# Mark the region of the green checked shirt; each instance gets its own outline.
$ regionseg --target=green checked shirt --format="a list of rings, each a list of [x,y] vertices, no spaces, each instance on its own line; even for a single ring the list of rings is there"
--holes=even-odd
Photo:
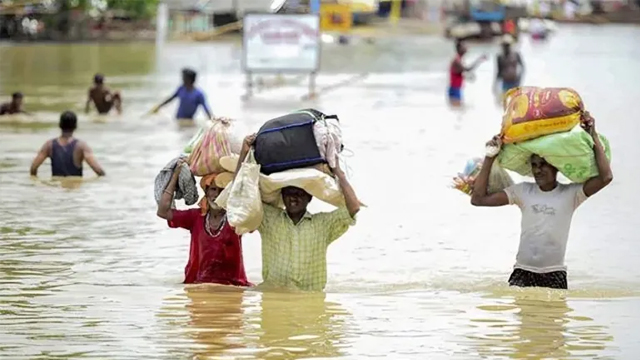
[[[264,283],[284,287],[295,288],[307,291],[323,291],[327,281],[327,266],[326,257],[328,245],[344,234],[355,221],[350,215],[346,208],[340,208],[328,213],[311,214],[307,212],[296,226],[284,210],[263,203],[264,214],[262,223],[258,229],[262,239],[262,274]]]

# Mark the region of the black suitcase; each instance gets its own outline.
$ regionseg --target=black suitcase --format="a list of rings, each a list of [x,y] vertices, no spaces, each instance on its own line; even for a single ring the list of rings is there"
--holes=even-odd
[[[324,118],[332,118],[339,119],[334,115],[328,116],[314,109],[305,109],[267,121],[259,130],[255,142],[255,159],[261,166],[261,172],[267,175],[278,172],[296,168],[307,167],[326,162],[320,155],[313,131],[314,123]]]

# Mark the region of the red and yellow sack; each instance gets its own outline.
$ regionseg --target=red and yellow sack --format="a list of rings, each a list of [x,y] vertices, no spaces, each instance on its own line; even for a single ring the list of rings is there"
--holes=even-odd
[[[584,107],[581,97],[575,90],[568,88],[519,87],[510,90],[505,94],[503,104],[504,110],[501,134],[503,143],[516,143],[555,133],[569,131],[579,123]]]

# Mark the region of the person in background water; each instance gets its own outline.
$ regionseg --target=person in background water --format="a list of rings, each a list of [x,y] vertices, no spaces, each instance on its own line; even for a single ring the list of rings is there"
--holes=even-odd
[[[471,202],[474,206],[499,206],[515,204],[521,209],[522,214],[520,242],[514,270],[508,281],[511,286],[528,287],[541,287],[567,289],[567,274],[564,262],[571,221],[574,212],[580,204],[612,182],[613,175],[602,145],[595,129],[595,120],[585,112],[581,126],[587,131],[594,141],[593,149],[598,170],[598,176],[589,179],[583,184],[576,183],[568,185],[558,183],[556,179],[558,170],[539,156],[531,155],[531,168],[536,183],[527,182],[513,185],[502,191],[487,195],[487,186],[491,168],[501,146],[500,140],[497,136],[488,143],[488,150],[481,171],[475,181]]]
[[[109,88],[104,85],[104,76],[100,74],[96,74],[94,77],[94,85],[88,90],[88,96],[84,112],[89,113],[91,102],[95,105],[96,109],[99,114],[108,114],[114,106],[118,114],[122,114],[122,101],[120,93],[116,91],[112,93]]]
[[[23,94],[20,92],[16,92],[12,94],[12,98],[11,102],[5,103],[0,106],[0,115],[10,115],[19,113],[28,114],[27,112],[22,109],[23,98]]]
[[[460,40],[456,42],[456,56],[452,61],[450,67],[450,83],[448,91],[448,97],[451,105],[457,107],[462,105],[462,88],[465,73],[472,71],[484,61],[488,58],[484,54],[479,58],[469,67],[465,67],[462,60],[467,51],[466,44]]]
[[[512,19],[510,19],[503,22],[503,33],[506,34],[513,36],[514,38],[518,38],[518,27],[516,21]]]
[[[199,106],[202,106],[208,117],[212,120],[213,116],[208,106],[204,93],[200,89],[195,87],[195,83],[197,75],[196,72],[190,69],[182,69],[182,75],[183,85],[179,87],[173,95],[161,104],[154,108],[152,112],[156,113],[164,106],[172,101],[177,97],[180,101],[179,107],[177,113],[177,119],[186,119],[193,120],[195,114]]]
[[[264,284],[278,287],[291,288],[307,291],[323,291],[327,281],[327,262],[326,258],[328,246],[346,232],[350,226],[355,224],[355,217],[360,209],[360,202],[341,168],[337,166],[332,170],[337,179],[345,199],[346,207],[327,213],[310,214],[306,209],[313,197],[301,188],[287,187],[281,190],[285,210],[263,203],[263,220],[258,229],[262,239],[262,272]],[[237,166],[238,170],[255,142],[255,134],[245,138]]]
[[[77,119],[76,114],[70,111],[64,111],[60,117],[59,126],[62,132],[59,137],[48,141],[43,145],[31,165],[30,172],[31,176],[37,176],[38,169],[47,158],[51,159],[52,176],[66,177],[67,176],[83,176],[83,170],[82,165],[85,161],[99,177],[106,174],[94,157],[93,153],[89,146],[84,141],[74,138],[73,134],[77,127]]]
[[[166,220],[170,228],[182,228],[190,231],[191,237],[189,259],[185,269],[185,278],[184,283],[213,283],[238,286],[252,286],[246,276],[243,262],[241,238],[229,224],[226,215],[226,211],[218,206],[215,201],[222,191],[225,184],[216,184],[216,175],[208,175],[201,178],[200,184],[206,195],[199,201],[199,208],[184,210],[177,210],[170,208],[178,180],[182,161],[177,164],[171,179],[163,193],[157,209],[157,216]]]
[[[497,56],[497,66],[496,77],[493,88],[497,90],[498,85],[501,81],[502,90],[501,94],[504,95],[508,90],[520,86],[522,78],[524,74],[524,64],[520,54],[512,49],[514,42],[513,36],[506,34],[502,40],[502,53]]]

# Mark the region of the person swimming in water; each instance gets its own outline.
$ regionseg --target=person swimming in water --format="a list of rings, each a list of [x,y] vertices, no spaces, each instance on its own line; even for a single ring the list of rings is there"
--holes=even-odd
[[[30,170],[31,176],[37,176],[38,169],[47,158],[51,158],[51,164],[52,176],[58,177],[75,176],[83,177],[83,170],[82,165],[85,161],[98,176],[104,176],[105,172],[96,160],[90,147],[84,141],[74,138],[73,134],[77,127],[77,118],[76,114],[70,111],[66,111],[61,114],[59,124],[61,131],[61,135],[54,139],[49,140],[43,145],[32,163]]]
[[[114,106],[118,114],[122,114],[122,101],[120,93],[116,91],[112,92],[109,88],[104,85],[104,77],[101,73],[94,76],[94,85],[88,90],[88,96],[84,112],[89,113],[91,103],[94,103],[96,109],[99,114],[108,114]]]
[[[22,113],[27,115],[27,112],[22,109],[23,98],[23,94],[20,92],[16,92],[12,94],[12,98],[11,102],[5,103],[0,106],[0,115],[9,115]]]
[[[455,44],[456,50],[456,56],[452,61],[450,65],[450,84],[448,90],[448,96],[450,105],[457,107],[462,106],[462,89],[464,77],[464,74],[472,71],[484,61],[488,58],[484,54],[474,62],[471,66],[465,67],[462,61],[463,57],[467,52],[467,46],[463,41],[459,40]]]
[[[499,192],[488,194],[487,187],[490,171],[502,145],[499,136],[494,137],[487,145],[497,151],[488,151],[480,172],[475,181],[471,201],[474,206],[494,207],[515,204],[521,209],[522,214],[520,243],[513,271],[508,281],[510,286],[567,289],[567,269],[564,262],[572,217],[575,211],[585,200],[601,190],[612,182],[613,176],[611,168],[595,128],[595,120],[585,112],[581,125],[593,140],[593,149],[598,175],[589,179],[583,184],[577,183],[566,185],[557,182],[558,169],[551,165],[543,158],[537,155],[532,155],[530,161],[535,183],[526,182],[513,185]]]
[[[497,89],[498,83],[501,82],[502,88],[502,96],[509,90],[520,86],[524,73],[524,64],[520,54],[512,49],[514,42],[513,36],[506,34],[502,40],[502,53],[497,56],[497,65],[496,78],[494,84],[494,89]]]
[[[197,75],[195,71],[186,68],[182,70],[182,78],[183,84],[178,88],[174,94],[151,111],[156,114],[161,108],[177,98],[181,101],[180,102],[176,117],[178,119],[193,120],[195,114],[199,106],[202,106],[208,117],[212,120],[213,116],[209,108],[204,94],[202,90],[195,87],[195,83]]]

